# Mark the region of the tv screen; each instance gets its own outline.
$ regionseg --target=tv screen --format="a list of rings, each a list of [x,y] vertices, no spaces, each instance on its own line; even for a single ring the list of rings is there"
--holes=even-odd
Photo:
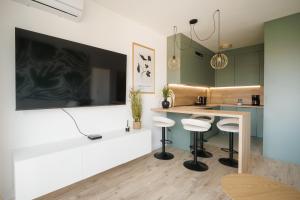
[[[16,110],[59,108],[86,106],[117,105],[126,104],[126,70],[127,56],[122,54],[90,46],[22,29],[16,27],[15,32],[15,62],[16,102]]]

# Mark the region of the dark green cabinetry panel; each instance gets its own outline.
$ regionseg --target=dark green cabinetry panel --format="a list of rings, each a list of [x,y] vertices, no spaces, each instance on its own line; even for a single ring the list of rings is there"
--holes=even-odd
[[[229,86],[234,86],[235,84],[235,66],[234,55],[228,54],[226,54],[228,58],[228,64],[225,69],[217,70],[215,72],[215,85],[216,87]]]
[[[264,54],[263,50],[264,48],[263,44],[253,46],[240,48],[227,51],[224,51],[224,53],[228,58],[228,66],[224,69],[215,71],[215,85],[219,87],[226,86],[238,86],[259,85],[263,85],[264,79],[263,81],[264,73]]]
[[[233,106],[221,106],[221,110],[235,111],[237,110],[237,107]]]
[[[190,116],[192,115],[173,113],[167,113],[167,117],[174,120],[176,124],[172,127],[171,127],[169,132],[168,133],[168,139],[169,139],[173,142],[171,146],[185,150],[190,150],[190,145],[192,144],[193,138],[191,138],[191,136],[190,132],[184,129],[183,128],[181,121],[181,119],[188,118],[192,117]],[[218,127],[217,129],[216,124],[219,120],[219,117],[216,117],[214,122],[212,125],[212,129],[204,134],[204,138],[206,139],[211,137],[215,135],[219,132]],[[220,107],[216,107],[212,109],[214,110],[218,110],[219,108]]]
[[[176,56],[180,58],[180,69],[172,70],[168,68],[167,73],[167,79],[168,83],[177,83],[193,85],[214,86],[215,82],[214,69],[210,67],[210,60],[214,53],[196,42],[192,41],[192,48],[187,48],[190,44],[190,39],[186,36],[182,34],[177,34]],[[172,57],[173,52],[174,40],[173,42],[174,37],[170,36],[167,40],[167,58]]]
[[[191,142],[190,139],[190,132],[184,129],[183,128],[181,121],[181,119],[186,118],[190,118],[191,115],[181,114],[172,113],[168,113],[167,116],[169,118],[174,120],[175,121],[175,125],[169,129],[171,130],[168,134],[168,139],[169,139],[173,142],[171,145],[171,146],[185,150],[189,150],[190,149],[189,147]]]
[[[251,114],[251,136],[255,136],[256,138],[257,134],[257,119],[258,121],[257,114],[257,109],[255,108],[238,108],[237,111],[244,112],[250,112]]]
[[[263,108],[259,108],[243,107],[225,106],[221,106],[221,110],[239,111],[242,112],[250,112],[251,114],[251,136],[254,136],[262,138],[263,136]]]
[[[259,75],[260,79],[260,85],[264,85],[264,52],[262,51],[259,52],[259,57],[260,71],[260,77]]]
[[[257,108],[257,137],[262,138],[263,138],[263,109],[261,108]]]
[[[236,66],[235,70],[236,76],[235,74],[236,80],[236,85],[240,86],[255,85],[259,85],[260,83],[260,60],[259,53],[257,52],[248,52],[250,53],[245,53],[239,54],[235,56],[235,66]]]

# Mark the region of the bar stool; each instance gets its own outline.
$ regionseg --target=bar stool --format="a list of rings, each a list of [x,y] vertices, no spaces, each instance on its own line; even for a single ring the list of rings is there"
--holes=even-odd
[[[217,124],[217,126],[220,130],[225,132],[229,132],[229,158],[220,158],[219,161],[222,164],[231,167],[238,168],[238,161],[233,158],[234,150],[233,145],[234,147],[234,133],[238,133],[239,131],[239,122],[237,118],[227,118],[220,120]]]
[[[205,132],[209,130],[211,126],[211,124],[205,121],[200,120],[196,119],[183,119],[181,120],[184,129],[190,131],[193,135],[194,140],[194,144],[197,144],[197,132]],[[193,160],[185,161],[183,165],[188,169],[195,171],[204,171],[208,170],[208,166],[206,164],[199,161],[197,161],[197,154],[194,153],[194,158]],[[194,145],[194,152],[197,152],[197,145]]]
[[[206,132],[201,132],[199,133],[200,137],[200,146],[197,146],[197,156],[205,158],[209,158],[213,156],[212,153],[209,152],[205,150],[204,145],[204,133]],[[207,122],[211,124],[213,123],[215,119],[214,116],[198,115],[192,115],[191,118],[194,119],[198,119]],[[194,154],[194,150],[193,149],[191,153]],[[210,129],[207,131],[211,130],[211,126]],[[197,136],[199,139],[198,133]],[[193,147],[192,145],[191,147]]]
[[[161,127],[162,129],[162,141],[161,139],[162,145],[162,152],[158,152],[154,154],[154,157],[161,160],[169,160],[174,158],[174,155],[170,153],[165,151],[165,144],[170,141],[165,139],[165,133],[167,132],[167,128],[175,125],[175,121],[167,118],[165,117],[155,116],[157,117],[153,117],[153,125],[157,127]]]

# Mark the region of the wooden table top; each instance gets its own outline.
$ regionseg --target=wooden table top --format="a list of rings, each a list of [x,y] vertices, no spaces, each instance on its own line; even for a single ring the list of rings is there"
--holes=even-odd
[[[234,174],[230,175],[222,177],[222,187],[224,192],[233,200],[300,200],[300,192],[293,188],[289,186],[276,182],[265,177],[255,176],[247,174]]]
[[[246,115],[250,115],[250,113],[248,112],[229,111],[225,110],[215,110],[205,109],[208,108],[212,108],[216,106],[211,105],[213,106],[198,107],[200,106],[184,106],[172,107],[167,109],[159,108],[152,108],[151,110],[155,112],[175,113],[184,114],[189,114],[202,115],[202,114],[206,115],[215,116],[228,117],[232,117],[239,118]]]

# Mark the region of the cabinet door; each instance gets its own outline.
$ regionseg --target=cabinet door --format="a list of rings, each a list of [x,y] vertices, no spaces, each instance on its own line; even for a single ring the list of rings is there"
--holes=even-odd
[[[259,54],[259,58],[260,66],[259,64],[260,68],[260,85],[264,85],[264,51],[260,51]]]
[[[237,54],[235,57],[235,63],[236,81],[236,85],[240,86],[255,85],[259,85],[260,83],[260,57],[258,52],[248,52],[250,53],[245,53]]]
[[[257,112],[256,108],[238,108],[237,110],[241,112],[250,112],[251,114],[251,136],[257,136]]]
[[[235,84],[235,69],[234,56],[229,54],[226,54],[228,58],[228,64],[226,67],[226,68],[219,70],[215,70],[215,84],[217,87],[230,86],[234,86]]]
[[[257,108],[257,137],[262,138],[263,138],[263,108]]]
[[[199,44],[195,42],[192,43],[193,48],[188,48],[181,51],[180,59],[181,59],[180,77],[181,83],[186,84],[197,85],[210,86],[214,86],[215,84],[214,75],[214,71],[212,67],[210,67],[210,60],[213,54]],[[190,39],[182,34],[180,34],[180,40],[181,44],[180,45],[184,48],[189,46],[190,44]]]

